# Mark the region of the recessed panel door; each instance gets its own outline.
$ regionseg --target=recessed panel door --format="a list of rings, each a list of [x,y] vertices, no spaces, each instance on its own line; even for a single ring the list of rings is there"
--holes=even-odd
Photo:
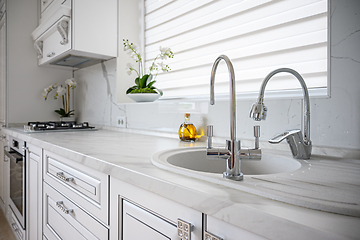
[[[170,222],[165,219],[158,216],[123,199],[123,223],[122,227],[123,239],[124,240],[145,239],[158,240],[178,239],[177,234],[177,229],[174,223]]]

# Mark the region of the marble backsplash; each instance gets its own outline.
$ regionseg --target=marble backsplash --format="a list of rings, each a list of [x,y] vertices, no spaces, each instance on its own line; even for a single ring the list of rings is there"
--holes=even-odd
[[[183,122],[183,115],[186,111],[191,113],[191,119],[201,133],[205,130],[208,123],[214,125],[214,136],[221,138],[229,137],[229,99],[218,100],[214,106],[210,106],[208,100],[159,100],[153,103],[132,103],[122,104],[116,102],[117,82],[118,71],[125,71],[123,66],[118,66],[117,60],[114,59],[88,68],[75,71],[74,76],[78,83],[75,95],[75,106],[77,121],[88,121],[93,124],[111,127],[117,127],[117,117],[126,115],[128,131],[142,130],[147,131],[153,131],[176,136],[179,125]],[[360,25],[360,1],[336,1],[331,1],[330,26],[330,97],[314,97],[310,98],[311,114],[311,139],[319,154],[327,148],[333,148],[343,152],[350,150],[358,153],[360,149],[360,83],[359,79],[360,73]],[[266,140],[277,134],[290,129],[301,128],[302,116],[302,100],[297,98],[287,99],[264,99],[269,110],[267,121],[255,122],[247,116],[254,99],[241,99],[237,101],[237,138],[243,140],[253,140],[253,125],[260,125],[262,144],[266,145]]]

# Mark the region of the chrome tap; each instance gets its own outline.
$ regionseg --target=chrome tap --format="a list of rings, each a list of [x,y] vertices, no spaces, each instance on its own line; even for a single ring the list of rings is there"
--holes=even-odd
[[[230,134],[231,140],[226,140],[226,148],[213,148],[212,145],[213,130],[213,126],[209,125],[207,129],[208,140],[207,155],[208,158],[218,158],[226,160],[226,172],[223,173],[223,177],[234,180],[243,180],[243,174],[241,173],[241,169],[240,160],[261,160],[261,150],[258,146],[254,149],[241,149],[240,142],[239,140],[236,140],[236,106],[235,75],[232,63],[228,57],[224,55],[220,55],[215,61],[212,68],[210,84],[210,104],[213,105],[215,104],[214,95],[214,87],[215,75],[217,67],[220,61],[223,60],[226,62],[228,69],[230,81]],[[259,128],[257,128],[256,133],[256,137],[259,137]]]
[[[250,113],[250,117],[257,121],[265,120],[267,113],[267,109],[263,103],[265,88],[269,80],[276,74],[281,72],[285,72],[289,73],[293,75],[297,78],[301,85],[303,91],[304,101],[303,109],[304,113],[304,124],[303,126],[304,136],[303,138],[301,130],[290,130],[283,133],[277,135],[268,141],[271,143],[279,143],[283,140],[286,139],[290,147],[293,157],[297,159],[309,159],[311,155],[312,145],[310,139],[310,107],[308,90],[304,80],[300,74],[294,70],[289,68],[280,68],[269,73],[263,81],[261,87],[257,102],[253,104]]]

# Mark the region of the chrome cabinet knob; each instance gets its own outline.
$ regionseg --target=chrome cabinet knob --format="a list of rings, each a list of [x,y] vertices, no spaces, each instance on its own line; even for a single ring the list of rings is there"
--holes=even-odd
[[[55,54],[55,52],[50,52],[48,55],[47,53],[47,57],[53,57]]]

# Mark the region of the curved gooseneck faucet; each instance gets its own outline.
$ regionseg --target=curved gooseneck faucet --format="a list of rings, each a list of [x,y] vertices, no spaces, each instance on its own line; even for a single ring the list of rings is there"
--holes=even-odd
[[[213,148],[212,145],[213,127],[209,124],[207,131],[208,139],[207,158],[217,158],[221,159],[226,160],[226,172],[223,173],[223,177],[228,179],[237,180],[243,180],[243,175],[241,172],[240,158],[243,160],[261,160],[261,150],[258,146],[258,139],[260,134],[258,126],[254,128],[254,133],[257,144],[255,144],[255,149],[241,149],[240,142],[239,140],[236,140],[236,102],[235,79],[235,75],[233,66],[229,58],[224,55],[220,55],[215,61],[213,65],[211,73],[210,86],[210,104],[213,105],[215,104],[214,95],[214,90],[215,78],[216,70],[220,61],[223,60],[226,62],[228,69],[230,81],[230,132],[231,140],[226,140],[226,148]]]
[[[301,159],[309,159],[311,154],[312,145],[310,139],[310,103],[308,90],[305,82],[300,74],[294,70],[289,68],[281,68],[273,71],[266,76],[262,83],[257,102],[253,104],[250,113],[250,117],[257,121],[264,120],[266,119],[267,108],[263,105],[265,88],[270,79],[276,74],[281,72],[285,72],[289,73],[293,75],[297,78],[301,85],[303,91],[304,103],[303,107],[304,115],[304,138],[300,130],[295,130],[287,131],[274,137],[274,138],[268,141],[271,143],[278,143],[285,139],[287,139],[294,158]]]
[[[236,169],[240,169],[238,165],[239,165],[238,160],[236,160],[236,154],[233,154],[238,151],[239,146],[236,146],[236,106],[235,75],[233,66],[229,58],[224,55],[220,55],[215,61],[213,65],[211,73],[210,86],[210,104],[213,105],[215,104],[214,94],[215,76],[217,67],[221,60],[223,60],[226,62],[228,69],[230,81],[230,134],[231,140],[227,142],[227,146],[229,153],[227,161],[227,177],[224,174],[224,177],[228,178],[242,178],[242,174]]]

